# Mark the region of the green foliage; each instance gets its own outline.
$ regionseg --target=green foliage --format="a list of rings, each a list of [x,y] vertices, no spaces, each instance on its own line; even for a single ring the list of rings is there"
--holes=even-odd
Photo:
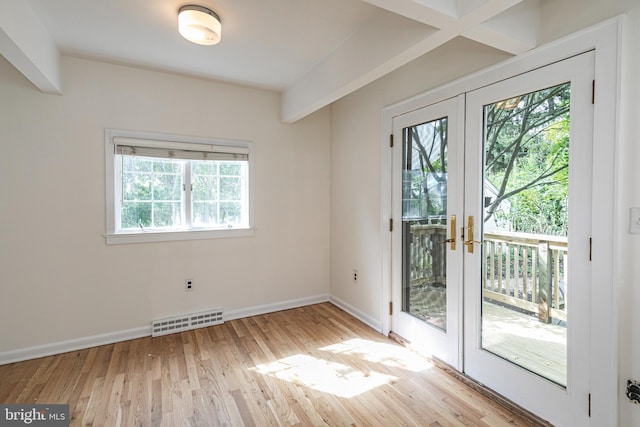
[[[570,84],[563,84],[485,107],[486,138],[485,149],[485,178],[495,187],[496,193],[487,207],[485,221],[493,217],[500,226],[515,231],[542,234],[567,235],[567,206],[568,184]],[[505,108],[506,102],[511,102],[514,108]]]
[[[405,129],[404,145],[404,183],[403,196],[404,202],[403,215],[418,218],[436,217],[446,215],[447,201],[447,118],[442,118],[433,121],[421,124]]]
[[[122,200],[121,225],[122,229],[143,228],[168,228],[181,225],[183,221],[184,199],[183,182],[186,164],[191,164],[191,183],[192,223],[197,226],[206,226],[239,223],[242,218],[242,162],[234,161],[194,161],[126,156],[122,156]]]
[[[493,194],[484,194],[492,199],[486,207],[485,221],[493,220],[502,228],[515,231],[539,234],[566,235],[568,214],[567,198],[568,190],[570,84],[563,84],[485,106],[485,178],[495,190]],[[405,129],[403,160],[403,215],[413,218],[423,218],[446,215],[447,198],[447,118],[442,118]]]
[[[122,160],[122,203],[121,228],[130,228],[169,227],[181,224],[181,212],[180,203],[182,196],[182,176],[183,166],[180,161],[165,159],[157,159],[141,157],[124,156]]]

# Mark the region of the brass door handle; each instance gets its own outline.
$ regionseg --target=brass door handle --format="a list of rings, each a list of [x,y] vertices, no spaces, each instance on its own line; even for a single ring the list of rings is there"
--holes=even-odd
[[[473,215],[468,217],[467,230],[467,240],[463,242],[467,247],[467,252],[471,254],[475,253],[474,252],[474,243],[482,244],[481,243],[483,242],[479,241],[473,240],[474,232],[474,219]]]
[[[456,216],[451,214],[450,221],[451,237],[445,240],[444,242],[446,243],[450,243],[450,250],[456,251]]]

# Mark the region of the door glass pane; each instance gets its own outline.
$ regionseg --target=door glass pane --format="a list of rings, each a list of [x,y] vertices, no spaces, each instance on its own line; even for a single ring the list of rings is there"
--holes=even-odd
[[[403,241],[403,276],[402,280],[403,300],[403,311],[412,315],[442,330],[446,330],[446,250],[445,243],[447,227],[447,118],[443,118],[403,129],[402,237]]]
[[[570,84],[566,83],[484,106],[483,266],[482,333],[482,348],[564,387],[567,381],[567,283],[568,193],[570,102]]]

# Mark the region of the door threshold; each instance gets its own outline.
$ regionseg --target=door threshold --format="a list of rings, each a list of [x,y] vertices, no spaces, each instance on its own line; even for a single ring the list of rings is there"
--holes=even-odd
[[[430,358],[433,365],[443,370],[456,379],[513,413],[526,420],[534,427],[553,427],[553,424],[550,423],[498,393],[463,373],[458,371],[443,361],[435,357]]]
[[[431,363],[436,367],[444,371],[456,379],[509,411],[525,420],[533,427],[554,427],[552,424],[524,408],[472,378],[454,368],[437,357],[427,357]],[[413,351],[410,341],[391,331],[388,337]]]

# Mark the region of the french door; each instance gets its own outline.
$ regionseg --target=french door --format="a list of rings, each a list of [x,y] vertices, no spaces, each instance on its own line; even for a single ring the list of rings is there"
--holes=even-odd
[[[394,140],[399,141],[394,148],[393,201],[393,217],[401,219],[401,230],[393,240],[393,253],[402,255],[393,258],[394,283],[392,300],[399,306],[393,312],[393,331],[422,353],[438,357],[456,368],[460,368],[461,332],[461,278],[462,268],[460,243],[456,237],[459,223],[457,217],[462,211],[463,159],[461,117],[464,104],[461,96],[406,114],[394,120]]]
[[[420,351],[439,358],[520,405],[558,426],[588,426],[590,371],[590,261],[593,109],[592,105],[593,53],[586,53],[394,118],[393,123],[395,145],[393,155],[393,218],[402,218],[401,231],[392,236],[392,299],[394,306],[391,330],[407,340]]]
[[[472,377],[557,425],[576,426],[588,425],[589,388],[590,278],[589,254],[591,230],[592,110],[593,54],[587,53],[469,93],[466,101],[465,218],[476,220],[465,229],[464,304],[465,308],[464,371]]]

